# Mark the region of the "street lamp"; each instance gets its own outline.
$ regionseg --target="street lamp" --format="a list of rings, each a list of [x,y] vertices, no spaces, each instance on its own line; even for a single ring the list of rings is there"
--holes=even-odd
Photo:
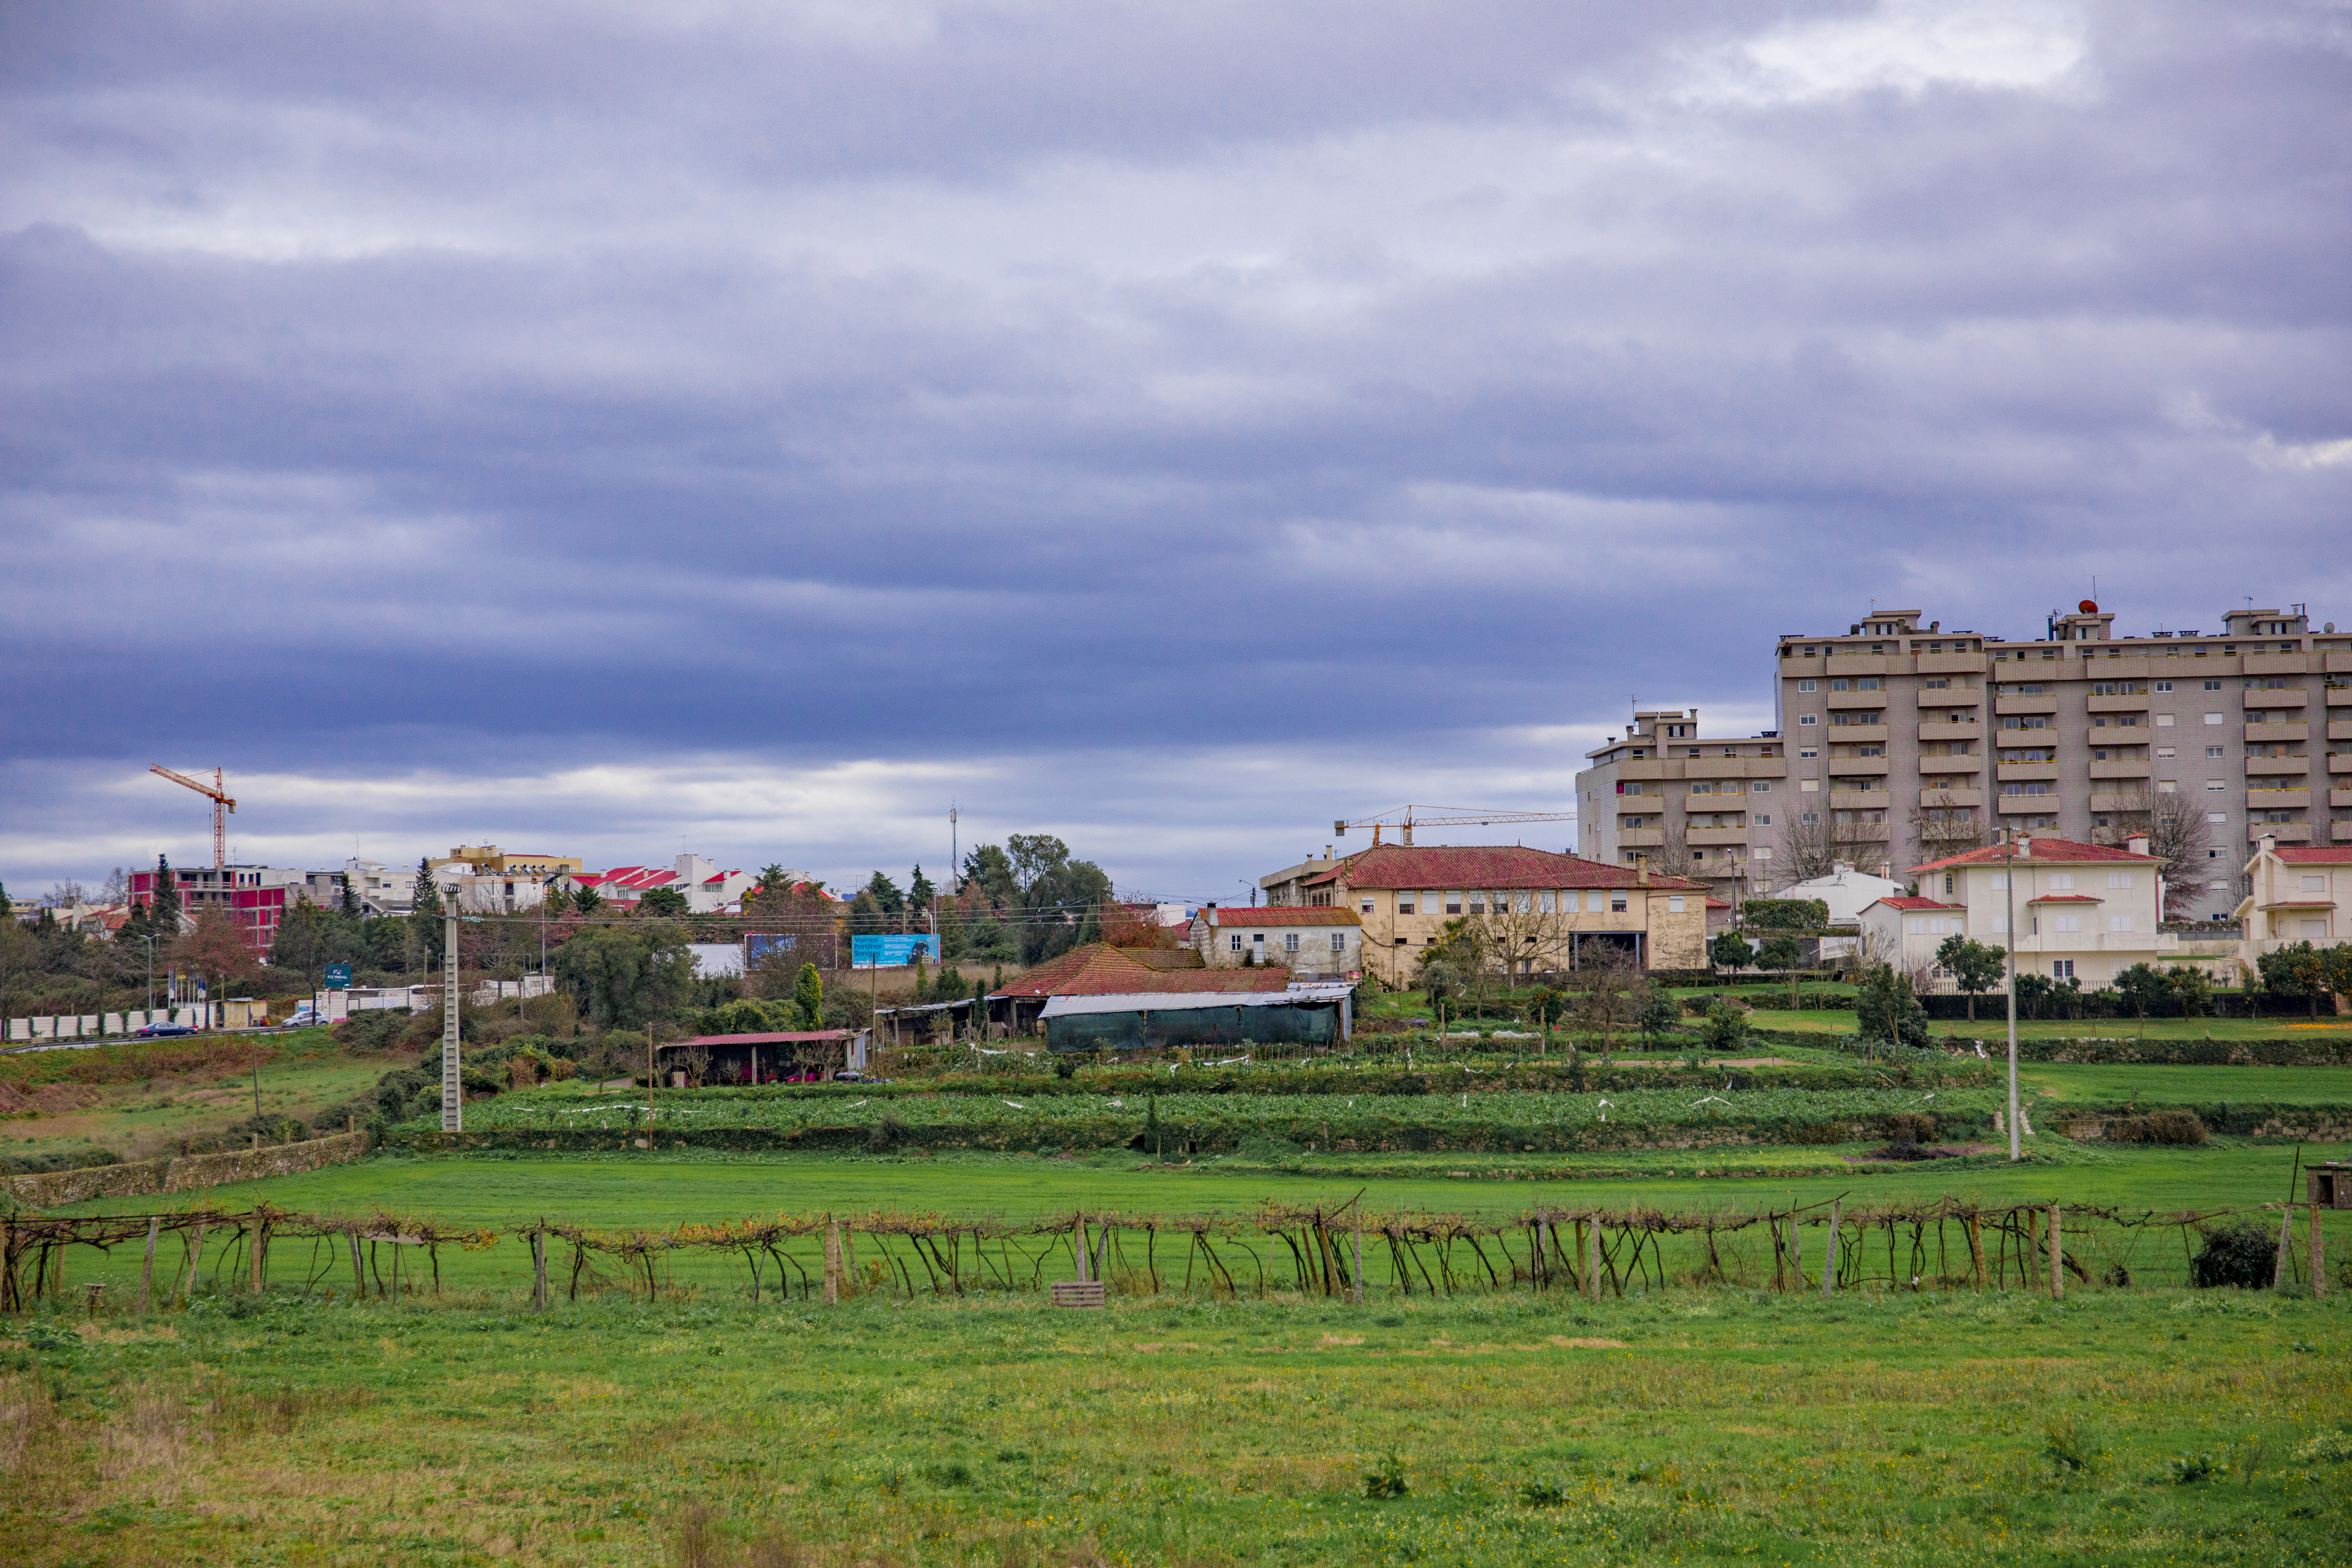
[[[2003,880],[2005,902],[2004,931],[2006,957],[2008,1066],[2007,1114],[2011,1160],[2021,1159],[2021,1137],[2019,1109],[2014,881],[2015,840],[2013,828],[2004,826],[2001,831],[2005,853]]]

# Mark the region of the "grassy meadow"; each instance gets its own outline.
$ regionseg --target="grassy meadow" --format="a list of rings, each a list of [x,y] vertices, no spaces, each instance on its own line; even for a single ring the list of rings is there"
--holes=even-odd
[[[2352,1553],[2352,1315],[2342,1303],[2240,1292],[2103,1291],[2057,1305],[2027,1293],[1854,1293],[1832,1300],[1719,1289],[1594,1303],[1521,1295],[1344,1303],[1117,1300],[1103,1312],[1051,1311],[1029,1299],[806,1308],[683,1291],[651,1304],[614,1293],[535,1315],[510,1300],[448,1298],[439,1306],[230,1296],[156,1320],[18,1320],[0,1377],[0,1560],[28,1564],[302,1563],[537,1564],[1650,1563],[1689,1560],[1834,1564],[2340,1563]]]

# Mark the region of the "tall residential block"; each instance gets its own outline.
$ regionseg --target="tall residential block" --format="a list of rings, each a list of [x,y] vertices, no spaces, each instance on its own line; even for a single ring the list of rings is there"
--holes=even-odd
[[[1783,635],[1777,646],[1777,704],[1790,763],[1793,826],[1826,827],[1855,863],[1895,872],[1989,840],[1995,826],[2111,845],[2165,815],[2193,814],[2208,840],[2200,859],[2208,874],[2179,879],[2173,912],[2225,920],[2238,901],[2238,879],[2251,844],[2267,836],[2284,845],[2352,842],[2352,636],[2310,627],[2305,607],[2229,611],[2218,633],[2191,629],[2116,637],[2112,614],[2085,600],[2074,612],[2050,616],[2042,638],[2018,639],[1921,623],[1918,610],[1876,611],[1836,635]]]
[[[1622,736],[1588,753],[1592,764],[1577,775],[1579,855],[1619,866],[1647,863],[1663,872],[1704,882],[1713,897],[1733,902],[1772,889],[1775,847],[1788,795],[1788,763],[1778,734],[1704,736],[1696,710],[1639,710]]]

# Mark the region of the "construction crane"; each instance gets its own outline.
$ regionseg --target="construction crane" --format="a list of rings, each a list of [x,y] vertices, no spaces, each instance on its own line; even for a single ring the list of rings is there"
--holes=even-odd
[[[205,795],[213,802],[215,869],[225,868],[225,816],[236,812],[237,803],[224,793],[222,770],[214,768],[215,783],[208,786],[201,781],[157,764],[151,764],[151,772]]]
[[[1414,826],[1486,826],[1575,820],[1575,813],[1545,813],[1408,805],[1357,821],[1335,820],[1335,837],[1343,837],[1351,828],[1370,827],[1373,833],[1373,847],[1379,847],[1383,827],[1393,826],[1400,829],[1400,844],[1411,847]]]

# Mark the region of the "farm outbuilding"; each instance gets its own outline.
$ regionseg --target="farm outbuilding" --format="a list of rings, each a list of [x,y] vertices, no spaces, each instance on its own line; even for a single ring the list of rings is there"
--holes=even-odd
[[[701,1036],[664,1043],[656,1047],[663,1070],[673,1075],[684,1074],[711,1086],[825,1079],[837,1070],[864,1070],[870,1035],[866,1031],[834,1030]]]
[[[1350,984],[1305,984],[1276,991],[1203,993],[1151,993],[1093,995],[1055,995],[1047,1000],[1042,1013],[1049,1050],[1059,1052],[1157,1049],[1181,1047],[1216,1049],[1265,1044],[1337,1045],[1352,1034]]]

